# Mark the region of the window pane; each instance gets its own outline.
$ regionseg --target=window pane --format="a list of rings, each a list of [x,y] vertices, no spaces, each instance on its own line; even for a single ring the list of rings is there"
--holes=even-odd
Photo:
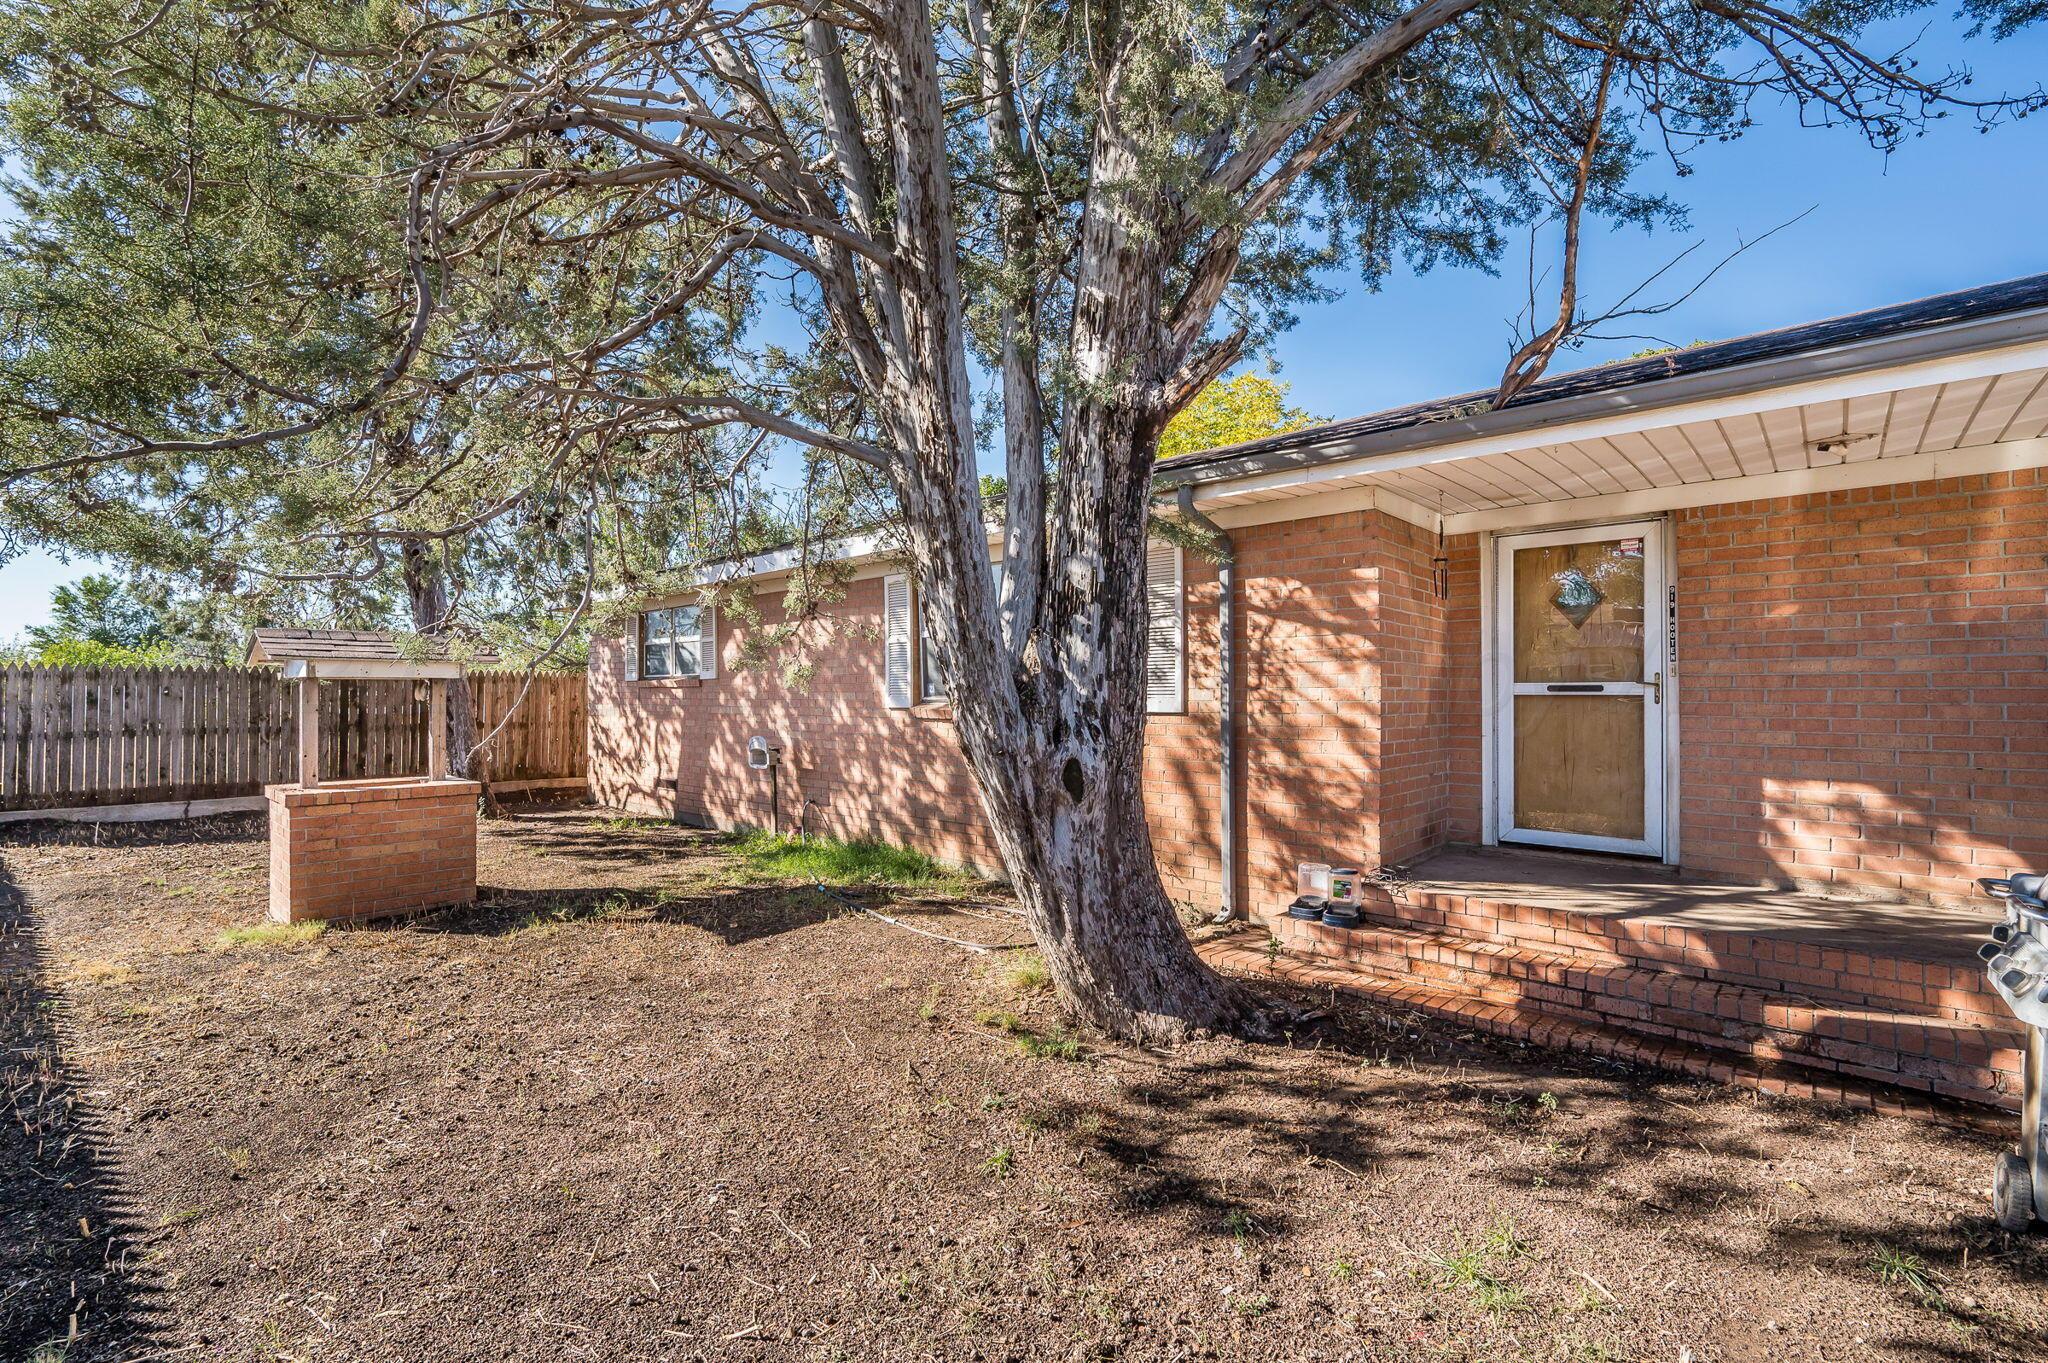
[[[642,656],[641,675],[645,677],[659,677],[671,675],[669,648],[670,616],[669,611],[651,611],[643,616]]]
[[[1643,540],[1629,539],[1536,547],[1515,551],[1513,567],[1514,678],[1520,682],[1640,682],[1644,676],[1646,614]]]

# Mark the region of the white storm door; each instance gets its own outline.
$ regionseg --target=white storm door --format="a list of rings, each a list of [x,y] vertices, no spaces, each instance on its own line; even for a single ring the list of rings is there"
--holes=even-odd
[[[1661,857],[1665,848],[1665,583],[1663,525],[1650,521],[1501,536],[1496,539],[1496,696],[1497,829],[1499,840]]]

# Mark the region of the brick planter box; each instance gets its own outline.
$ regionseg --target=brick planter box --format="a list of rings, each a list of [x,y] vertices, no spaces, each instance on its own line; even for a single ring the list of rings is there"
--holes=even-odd
[[[276,921],[361,919],[473,902],[476,895],[476,807],[482,787],[472,781],[403,779],[324,784],[310,789],[291,784],[266,787],[270,827],[270,917]]]

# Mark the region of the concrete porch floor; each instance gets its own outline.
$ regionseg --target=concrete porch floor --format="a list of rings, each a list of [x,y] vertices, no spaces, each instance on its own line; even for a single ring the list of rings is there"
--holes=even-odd
[[[1762,938],[1955,966],[1975,966],[1975,950],[2003,911],[1988,895],[1981,909],[1916,905],[1790,890],[1764,883],[1712,877],[1628,858],[1516,848],[1460,846],[1442,849],[1386,871],[1386,878],[1411,893],[1460,895],[1539,908],[1710,932],[1751,934]]]

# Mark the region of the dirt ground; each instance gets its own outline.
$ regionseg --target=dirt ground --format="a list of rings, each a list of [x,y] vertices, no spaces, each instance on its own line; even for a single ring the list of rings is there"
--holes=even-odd
[[[806,889],[751,882],[715,836],[558,809],[489,823],[481,844],[485,908],[295,942],[222,940],[263,916],[266,846],[253,823],[121,835],[124,846],[15,830],[0,847],[0,1031],[9,1122],[0,1135],[0,1360],[1139,1359],[2042,1359],[2048,1335],[2048,1239],[2008,1238],[1990,1223],[1985,1190],[1997,1136],[1813,1108],[1511,1048],[1418,1020],[1350,1007],[1279,1046],[1216,1042],[1155,1056],[1068,1034],[1014,955],[981,956],[884,924]],[[886,912],[950,935],[992,938],[1001,918],[901,901]]]

